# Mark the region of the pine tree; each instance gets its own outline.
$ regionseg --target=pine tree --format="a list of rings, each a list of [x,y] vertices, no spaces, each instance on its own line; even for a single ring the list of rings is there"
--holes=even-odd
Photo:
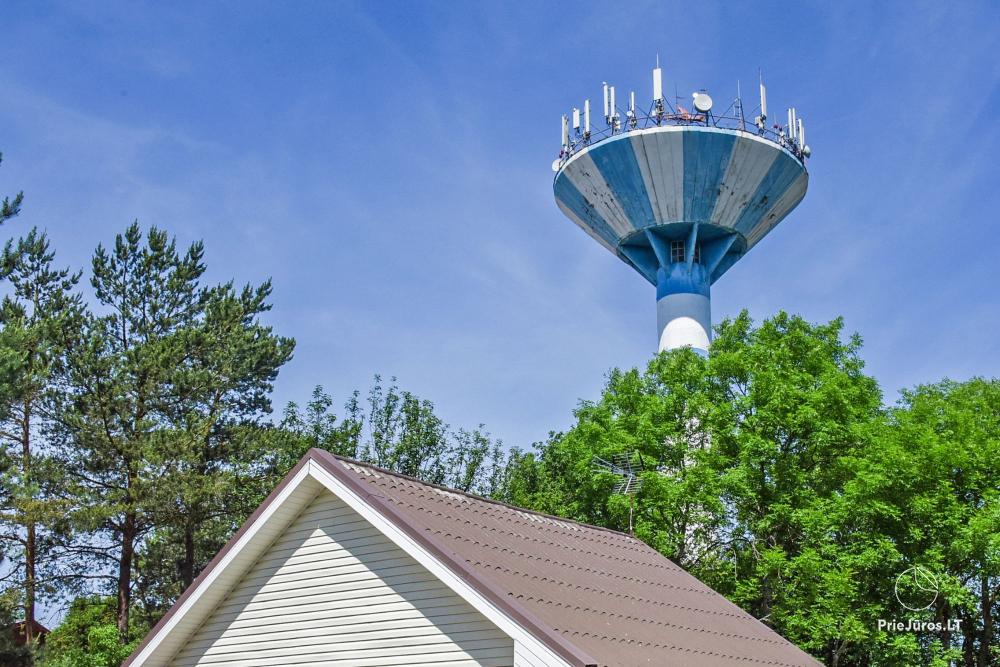
[[[186,588],[224,542],[234,525],[253,509],[242,489],[244,480],[264,475],[258,453],[248,448],[240,434],[255,425],[271,410],[270,391],[280,368],[291,358],[295,341],[276,335],[258,320],[269,308],[270,282],[254,287],[246,286],[237,291],[231,282],[202,291],[201,308],[195,323],[178,332],[179,344],[186,352],[183,362],[177,366],[172,378],[172,400],[165,404],[163,416],[169,426],[169,459],[165,461],[164,484],[172,493],[166,515],[158,528],[160,538],[167,537],[167,544],[180,541],[179,573],[164,583],[178,582],[175,593]]]
[[[16,353],[19,361],[11,382],[0,425],[0,441],[8,466],[3,477],[5,495],[2,519],[8,530],[8,538],[19,544],[18,553],[14,558],[21,566],[26,635],[31,641],[39,586],[39,565],[48,558],[51,545],[43,534],[57,522],[62,510],[43,494],[53,472],[45,453],[38,451],[39,430],[50,422],[45,405],[52,394],[71,338],[67,335],[79,325],[83,309],[80,297],[74,291],[80,275],[52,268],[54,255],[44,234],[33,229],[26,237],[7,243],[0,258],[0,279],[8,281],[11,291],[0,304],[0,324],[3,328],[3,344]]]
[[[72,490],[80,507],[73,517],[87,539],[75,545],[75,554],[97,560],[109,572],[116,592],[118,629],[124,642],[128,640],[136,581],[143,600],[157,608],[144,610],[152,617],[192,580],[242,517],[241,476],[259,474],[260,462],[243,449],[238,433],[270,410],[269,393],[279,368],[291,357],[294,341],[276,335],[258,319],[269,307],[270,283],[236,290],[231,283],[206,288],[199,283],[205,270],[202,243],[194,243],[182,255],[165,232],[153,227],[144,239],[137,222],[117,237],[111,252],[99,246],[93,258],[92,287],[105,314],[87,318],[80,343],[68,357],[68,393],[61,408],[62,460],[76,481]],[[162,563],[171,554],[175,569]]]
[[[14,217],[20,212],[20,207],[23,201],[23,192],[18,192],[13,199],[6,197],[0,202],[0,225]],[[0,153],[0,162],[2,162],[2,153]]]
[[[91,283],[104,314],[88,317],[82,326],[81,343],[73,348],[68,358],[68,391],[61,406],[62,461],[74,480],[71,489],[80,507],[73,515],[78,528],[91,538],[76,545],[73,553],[87,561],[87,570],[109,569],[117,600],[117,626],[124,641],[128,636],[136,551],[142,539],[152,528],[168,494],[160,483],[168,461],[165,413],[174,397],[172,389],[178,368],[186,361],[183,331],[195,325],[203,301],[198,282],[204,271],[202,245],[196,242],[182,255],[165,232],[152,228],[144,244],[138,223],[133,223],[116,241],[110,252],[100,245],[94,255]]]

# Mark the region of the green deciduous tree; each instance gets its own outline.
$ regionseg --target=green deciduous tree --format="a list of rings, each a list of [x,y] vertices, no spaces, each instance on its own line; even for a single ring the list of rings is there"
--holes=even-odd
[[[634,533],[786,636],[832,665],[886,665],[943,664],[959,659],[970,666],[991,664],[996,639],[998,534],[997,469],[1000,422],[996,382],[943,383],[907,392],[897,410],[884,409],[876,381],[864,373],[858,337],[844,337],[840,320],[817,326],[783,313],[754,326],[746,314],[720,324],[708,359],[683,349],[657,356],[644,371],[612,371],[599,401],[581,403],[570,431],[554,434],[535,451],[518,457],[512,468],[508,495],[517,504]],[[915,563],[936,572],[943,590],[930,611],[910,614],[895,598],[896,576]],[[943,632],[893,633],[878,629],[878,620],[915,618],[937,621],[961,615],[965,637]],[[626,456],[639,471],[643,483],[633,498],[613,491],[619,479],[594,462]]]
[[[117,600],[113,597],[89,596],[74,600],[61,624],[48,637],[39,662],[42,667],[117,667],[135,648],[149,627],[132,621],[127,630],[125,642],[121,639],[117,621]]]
[[[783,313],[753,328],[746,314],[724,325],[713,348],[710,363],[720,414],[713,431],[713,446],[719,451],[727,508],[731,511],[735,582],[718,582],[740,604],[800,644],[836,663],[851,644],[866,639],[876,620],[866,616],[865,592],[854,575],[855,559],[872,555],[863,530],[835,523],[836,517],[852,518],[852,512],[840,504],[844,482],[852,477],[852,462],[873,450],[872,429],[881,417],[881,396],[875,381],[863,373],[859,337],[842,340],[842,321],[817,326]]]
[[[318,386],[304,410],[294,403],[287,405],[281,424],[263,434],[270,452],[271,467],[276,477],[281,477],[310,447],[317,447],[425,481],[491,497],[501,494],[504,488],[507,457],[501,442],[493,439],[482,424],[473,429],[453,429],[436,414],[433,403],[397,387],[394,378],[387,386],[377,374],[362,404],[360,392],[355,391],[345,403],[343,417],[339,420],[332,410],[333,399]]]
[[[951,632],[946,626],[920,645],[920,657],[927,660],[935,656],[934,647],[967,667],[984,667],[1000,662],[1000,635],[996,620],[1000,612],[1000,381],[976,378],[964,383],[945,381],[905,391],[900,404],[892,411],[883,458],[889,471],[876,489],[876,501],[891,508],[890,536],[897,545],[904,562],[925,566],[936,578],[941,592],[923,618],[943,624],[949,618],[961,619],[961,631]]]

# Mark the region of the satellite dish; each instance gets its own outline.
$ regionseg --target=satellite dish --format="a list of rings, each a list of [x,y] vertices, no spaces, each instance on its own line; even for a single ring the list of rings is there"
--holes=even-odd
[[[693,93],[693,103],[696,110],[701,113],[706,113],[711,110],[713,102],[710,96],[705,93]]]
[[[551,167],[553,172],[558,172],[560,167],[561,159],[557,159],[552,162]]]

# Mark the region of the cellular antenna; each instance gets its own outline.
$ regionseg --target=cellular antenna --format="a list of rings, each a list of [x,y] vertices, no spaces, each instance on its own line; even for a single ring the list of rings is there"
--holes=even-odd
[[[618,121],[619,117],[617,112],[616,101],[616,94],[614,85],[609,87],[610,95],[610,114],[609,122],[613,133],[617,132],[619,123]]]
[[[590,115],[590,106],[589,99],[586,99],[584,105],[584,137],[585,141],[588,140],[591,132]]]
[[[767,107],[766,90],[760,70],[759,71],[760,108],[761,110],[760,115],[755,118],[755,124],[757,127],[760,134],[764,134],[767,130]]]
[[[580,130],[580,112],[579,108],[573,108],[572,114],[572,118],[573,128],[578,134]]]
[[[564,150],[569,148],[569,124],[567,116],[563,114],[561,121],[562,145]]]
[[[658,53],[656,59],[656,66],[653,71],[653,99],[654,103],[656,124],[660,125],[663,119],[665,110],[664,105],[662,78],[662,71],[660,67]]]
[[[735,106],[740,125],[740,129],[745,130],[745,120],[742,99],[741,82],[738,78],[737,83],[737,97],[735,101]]]
[[[761,117],[763,120],[767,120],[767,106],[766,89],[765,85],[761,79],[759,83],[760,95]]]
[[[604,115],[606,123],[610,124],[609,103],[609,92],[608,85],[605,81],[603,84],[604,112]]]

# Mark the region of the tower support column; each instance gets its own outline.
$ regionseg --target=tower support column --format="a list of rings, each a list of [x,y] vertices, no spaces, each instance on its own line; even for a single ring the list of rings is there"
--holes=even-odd
[[[686,346],[706,355],[711,339],[711,311],[709,274],[705,267],[698,263],[677,262],[660,267],[657,272],[657,318],[660,352]]]

